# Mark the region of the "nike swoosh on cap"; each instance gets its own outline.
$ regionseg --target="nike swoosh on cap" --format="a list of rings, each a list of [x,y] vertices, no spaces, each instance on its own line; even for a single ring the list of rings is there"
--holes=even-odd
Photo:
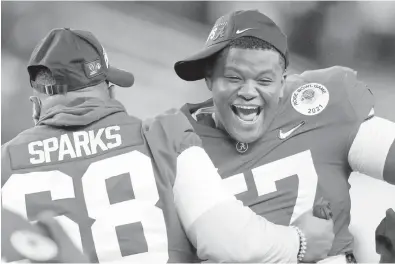
[[[248,30],[250,30],[254,28],[247,28],[242,30],[238,30],[237,29],[236,34],[240,34]]]

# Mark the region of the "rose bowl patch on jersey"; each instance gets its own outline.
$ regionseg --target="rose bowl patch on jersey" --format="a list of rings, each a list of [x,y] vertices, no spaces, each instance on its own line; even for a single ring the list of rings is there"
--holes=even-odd
[[[317,83],[308,83],[301,86],[292,93],[291,99],[291,103],[294,109],[300,113],[304,115],[312,116],[321,113],[325,109],[328,104],[329,100],[329,94],[328,90],[324,85]]]

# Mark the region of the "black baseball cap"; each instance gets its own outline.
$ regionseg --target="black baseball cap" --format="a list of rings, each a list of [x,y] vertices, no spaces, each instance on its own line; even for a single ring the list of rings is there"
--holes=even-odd
[[[32,54],[27,67],[30,77],[30,83],[32,87],[40,92],[52,95],[77,90],[96,85],[104,81],[107,81],[122,87],[131,87],[134,82],[134,77],[132,73],[110,66],[106,52],[95,36],[91,32],[80,30],[72,30],[68,28],[62,28],[60,29],[54,29],[49,32],[46,37],[41,40],[35,48]],[[36,74],[41,67],[45,67],[51,71],[52,75],[56,81],[56,85],[42,85],[35,83]]]
[[[202,50],[190,57],[181,61],[176,62],[174,68],[178,76],[182,79],[188,81],[193,81],[203,79],[205,76],[205,70],[206,60],[226,47],[233,40],[242,37],[249,36],[258,38],[271,44],[285,58],[286,68],[289,64],[287,40],[287,37],[273,21],[265,15],[256,10],[239,10],[220,17],[216,22],[212,29]]]

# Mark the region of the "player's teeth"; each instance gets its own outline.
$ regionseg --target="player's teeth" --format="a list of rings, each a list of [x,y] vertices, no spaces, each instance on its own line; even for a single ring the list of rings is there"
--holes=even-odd
[[[255,106],[235,106],[236,112],[239,118],[245,121],[253,121],[255,120],[257,116],[259,111],[259,107]]]
[[[258,109],[258,107],[256,106],[236,106],[236,108],[247,109]]]

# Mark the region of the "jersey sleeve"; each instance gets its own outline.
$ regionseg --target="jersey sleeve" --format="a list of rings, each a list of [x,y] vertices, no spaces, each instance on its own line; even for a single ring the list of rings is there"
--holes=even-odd
[[[395,123],[379,117],[374,117],[361,124],[352,144],[348,156],[349,164],[353,170],[376,178],[384,180],[392,184],[395,184]]]
[[[351,105],[354,110],[357,121],[362,122],[368,120],[374,116],[374,98],[373,94],[366,84],[362,81],[356,80],[356,75],[350,73],[345,75],[345,80],[347,84],[347,89],[348,99]]]
[[[167,177],[173,186],[175,180],[176,172],[176,160],[178,155],[191,146],[201,146],[202,144],[200,139],[193,131],[193,129],[186,116],[180,111],[175,109],[171,109],[163,114],[159,115],[154,118],[143,121],[143,133],[148,143],[148,145],[154,158],[155,162],[159,169],[162,177]]]
[[[348,109],[354,111],[351,115],[352,119],[351,122],[355,128],[351,130],[349,137],[349,144],[348,161],[350,166],[353,170],[376,178],[383,179],[390,183],[395,184],[395,149],[394,145],[395,137],[395,124],[390,121],[374,116],[374,96],[366,84],[357,78],[357,72],[347,67],[336,66],[329,68],[305,72],[301,74],[304,79],[313,82],[319,80],[322,82],[331,82],[338,85],[332,89],[338,89],[343,88],[345,92],[340,91],[340,93],[345,99],[341,101],[349,105]]]
[[[179,154],[184,150],[191,146],[201,146],[201,141],[199,137],[195,134],[192,126],[187,118],[180,110],[176,109],[172,109],[167,111],[163,114],[157,116],[153,119],[150,119],[143,122],[144,129],[158,138],[155,140],[152,136],[151,139],[153,144],[158,144],[158,141],[167,142],[169,148]]]
[[[202,147],[201,140],[194,131],[186,116],[182,112],[174,111],[144,123],[144,132],[156,163],[161,173],[173,173],[174,182],[173,187],[174,202],[181,222],[190,241],[197,248],[198,258],[218,262],[296,262],[297,253],[299,249],[299,239],[296,231],[290,227],[278,226],[255,214],[250,208],[246,207],[231,194],[226,189],[217,170],[207,154]]]
[[[350,165],[353,170],[379,179],[383,179],[390,183],[395,184],[395,149],[394,145],[395,137],[395,123],[385,119],[375,116],[374,109],[374,97],[372,93],[365,83],[357,79],[357,73],[350,69],[341,67],[337,69],[342,72],[341,75],[346,88],[348,100],[354,111],[357,124],[357,131],[352,133],[350,139],[352,140],[348,155],[348,160]]]
[[[308,71],[303,72],[300,76],[305,80],[312,82],[320,82],[324,83],[329,81],[331,82],[338,83],[339,89],[342,87],[344,88],[346,93],[344,98],[351,106],[354,111],[356,119],[359,121],[362,121],[369,118],[371,114],[371,111],[374,107],[374,98],[372,93],[364,82],[358,80],[356,71],[350,68],[341,66],[334,66],[332,67],[318,70]]]
[[[11,165],[10,156],[8,152],[8,144],[6,144],[1,147],[1,187],[3,187],[7,180],[8,180],[12,173]]]

